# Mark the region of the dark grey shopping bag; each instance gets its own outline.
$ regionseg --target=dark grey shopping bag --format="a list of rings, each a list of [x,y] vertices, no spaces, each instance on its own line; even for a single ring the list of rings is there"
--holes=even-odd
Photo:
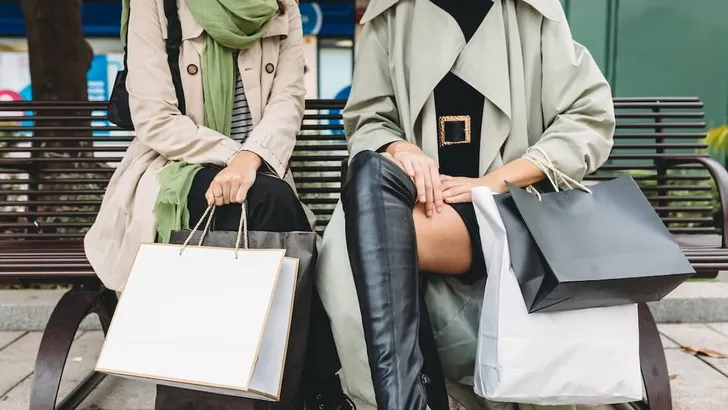
[[[307,344],[309,324],[309,314],[312,300],[313,272],[317,255],[317,234],[313,232],[273,232],[249,231],[246,236],[249,249],[286,249],[286,256],[300,260],[287,351],[279,400],[276,402],[228,396],[217,396],[213,398],[206,392],[186,390],[165,386],[158,386],[158,397],[164,397],[164,409],[182,408],[191,403],[201,406],[212,400],[222,409],[259,410],[268,410],[289,409],[299,400],[301,380]],[[201,245],[214,247],[237,248],[246,239],[240,237],[238,232],[230,231],[208,231]],[[190,230],[172,232],[170,243],[183,244],[191,234]],[[190,243],[197,244],[205,231],[192,233]],[[199,280],[204,280],[205,274],[201,271]]]
[[[626,176],[591,186],[589,192],[578,189],[550,193],[534,194],[509,184],[510,194],[500,195],[496,201],[507,231],[512,264],[529,312],[572,310],[660,300],[695,272],[672,236],[632,178]]]

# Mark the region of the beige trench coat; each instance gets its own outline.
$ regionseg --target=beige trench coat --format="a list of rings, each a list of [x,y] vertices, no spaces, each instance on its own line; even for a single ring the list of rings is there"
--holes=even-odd
[[[365,150],[376,150],[388,143],[402,139],[418,144],[430,157],[437,158],[436,118],[433,91],[440,80],[451,69],[486,97],[481,132],[480,171],[484,174],[526,154],[541,158],[546,153],[556,168],[579,181],[605,162],[611,149],[615,122],[610,87],[587,50],[573,40],[559,0],[496,0],[484,22],[467,45],[457,21],[428,0],[373,0],[363,17],[364,27],[360,39],[352,91],[344,115],[351,156]],[[331,320],[346,382],[352,394],[373,404],[374,397],[357,300],[346,250],[343,213],[339,204],[325,233],[318,265],[318,289]],[[459,398],[469,402],[471,409],[494,405],[472,399],[472,388],[464,388]],[[433,320],[433,326],[448,322],[441,317]],[[443,337],[443,328],[435,328],[436,336]],[[431,312],[438,312],[438,306],[428,306]]]
[[[205,35],[202,28],[195,20],[183,0],[178,2],[183,39],[180,52],[180,68],[187,110],[185,116],[180,113],[165,53],[166,21],[162,0],[132,0],[128,42],[128,59],[129,71],[127,83],[136,136],[110,181],[98,217],[85,238],[86,255],[106,287],[116,290],[123,288],[139,245],[155,241],[156,225],[153,209],[158,190],[155,174],[170,160],[225,166],[238,151],[247,150],[257,153],[277,175],[293,185],[288,165],[303,116],[305,91],[303,79],[302,31],[300,14],[296,2],[289,0],[286,12],[273,18],[264,37],[251,47],[240,52],[237,62],[255,127],[244,144],[203,126],[203,97],[201,63]]]

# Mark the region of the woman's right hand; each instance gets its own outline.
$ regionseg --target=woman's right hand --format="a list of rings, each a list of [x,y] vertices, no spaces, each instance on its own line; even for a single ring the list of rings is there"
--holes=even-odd
[[[430,218],[436,210],[439,214],[442,210],[443,204],[442,188],[440,180],[439,169],[436,161],[424,154],[421,149],[417,146],[408,142],[403,141],[391,143],[383,154],[400,167],[414,181],[417,190],[418,202],[425,204],[426,214]]]

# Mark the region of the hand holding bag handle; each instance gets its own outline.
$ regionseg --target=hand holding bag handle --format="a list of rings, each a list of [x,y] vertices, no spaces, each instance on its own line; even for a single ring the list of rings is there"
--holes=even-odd
[[[653,316],[646,303],[640,303],[638,307],[639,322],[638,322],[640,342],[640,363],[648,402],[650,410],[672,410],[671,390],[665,354],[658,330]],[[531,147],[540,152],[546,160],[530,156],[525,157],[544,172],[556,191],[559,191],[559,181],[570,189],[579,189],[591,194],[592,190],[557,169],[544,151],[537,147]],[[541,199],[541,194],[532,187],[528,187],[530,191],[534,193]],[[554,180],[551,175],[561,180]]]
[[[209,231],[213,220],[216,208],[216,205],[210,205],[206,210],[200,219],[192,230],[180,249],[180,255],[182,254],[203,222],[206,222],[197,246],[203,246],[203,244],[205,237]],[[241,214],[240,221],[237,233],[235,248],[235,258],[238,259],[238,253],[242,239],[244,249],[249,249],[247,217],[247,207],[245,202],[241,206]]]

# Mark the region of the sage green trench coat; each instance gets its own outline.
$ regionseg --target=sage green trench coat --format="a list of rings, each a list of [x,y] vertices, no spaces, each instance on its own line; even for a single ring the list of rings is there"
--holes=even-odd
[[[432,90],[450,69],[485,96],[481,138],[479,169],[484,174],[525,155],[551,161],[557,169],[577,180],[594,171],[607,160],[612,146],[615,121],[610,87],[587,50],[573,40],[559,0],[496,0],[487,17],[467,45],[456,20],[428,0],[373,0],[362,19],[364,26],[358,45],[356,67],[350,99],[343,113],[351,157],[364,150],[376,150],[392,141],[404,140],[418,144],[430,157],[437,158],[436,117]],[[372,403],[374,399],[357,298],[348,261],[344,231],[344,216],[339,204],[325,233],[318,266],[318,288],[330,317],[348,388],[352,394]],[[443,278],[431,280],[427,299],[438,343],[453,343],[452,323],[459,324],[459,337],[469,334],[459,350],[474,359],[478,314],[463,315],[446,295],[458,284]],[[471,387],[462,387],[472,375],[472,369],[453,369],[443,363],[452,384],[451,393],[470,403],[469,408],[492,408],[498,406],[473,399]],[[475,289],[465,289],[464,301],[483,296]]]

